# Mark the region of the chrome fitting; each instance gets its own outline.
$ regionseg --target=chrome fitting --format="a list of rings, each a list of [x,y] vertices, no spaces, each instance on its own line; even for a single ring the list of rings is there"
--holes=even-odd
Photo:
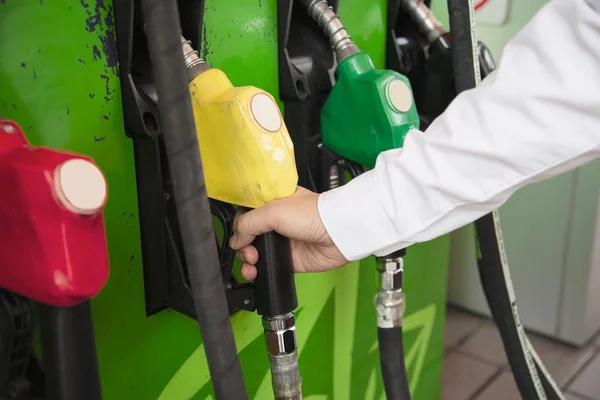
[[[191,41],[187,40],[181,35],[182,50],[184,55],[184,59],[189,79],[192,80],[201,73],[210,69],[210,66],[199,55],[198,51],[194,49],[191,45]]]
[[[302,394],[301,379],[299,371],[297,350],[295,350],[289,354],[275,355],[269,354],[269,358],[271,369],[273,393],[276,400],[302,400]]]
[[[304,3],[307,7],[309,15],[321,26],[329,39],[330,43],[336,54],[336,57],[338,62],[351,55],[359,52],[358,48],[354,43],[342,24],[340,19],[326,0],[304,0]]]
[[[403,322],[403,316],[405,308],[404,294],[401,289],[391,291],[379,290],[374,299],[374,302],[377,314],[377,324],[379,328],[386,328],[401,327]]]
[[[377,258],[377,268],[380,276],[379,283],[379,289],[384,291],[401,290],[403,283],[403,260],[401,257],[393,258],[387,258],[383,257],[381,258]]]
[[[416,24],[421,32],[426,36],[429,43],[433,43],[444,34],[446,33],[446,31],[441,24],[431,12],[424,2],[423,0],[402,0],[401,4],[405,11],[409,14],[411,18]]]
[[[290,354],[297,350],[296,332],[295,323],[295,318],[293,313],[288,313],[288,314],[271,317],[263,317],[262,320],[267,346],[269,353],[276,356],[287,354]]]

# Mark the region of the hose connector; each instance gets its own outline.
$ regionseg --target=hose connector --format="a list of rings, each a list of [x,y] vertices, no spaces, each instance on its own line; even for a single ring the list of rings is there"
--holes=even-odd
[[[379,328],[386,328],[401,327],[402,325],[405,308],[404,294],[402,290],[403,282],[403,261],[402,257],[383,257],[377,259],[377,269],[379,273],[379,290],[375,297],[374,302],[377,313],[377,322]]]
[[[183,51],[186,69],[190,81],[200,74],[210,69],[210,67],[203,58],[200,57],[198,51],[193,48],[190,41],[185,39],[185,37],[181,36],[182,51]]]
[[[434,43],[447,32],[446,31],[441,24],[432,13],[423,0],[402,0],[401,4],[404,10],[408,13],[419,29],[426,37],[429,43]]]
[[[403,286],[403,260],[401,257],[391,258],[383,257],[377,259],[377,269],[380,276],[379,285],[379,289],[385,291],[401,290]]]
[[[264,331],[267,343],[267,347],[270,354],[275,355],[289,354],[298,349],[297,348],[296,335],[295,318],[294,314],[291,312],[285,315],[279,315],[272,317],[263,317],[262,320]]]
[[[273,389],[276,400],[302,400],[302,394],[301,379],[299,370],[295,323],[294,313],[290,313],[272,317],[262,317],[265,336],[269,353],[269,358]]]
[[[336,13],[326,0],[302,0],[306,6],[309,14],[323,29],[325,34],[328,36],[330,43],[336,54],[336,57],[339,62],[351,55],[360,51],[354,43],[344,27]]]

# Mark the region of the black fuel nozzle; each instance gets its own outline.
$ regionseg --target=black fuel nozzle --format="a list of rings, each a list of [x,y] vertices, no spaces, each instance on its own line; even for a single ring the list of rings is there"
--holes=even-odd
[[[270,232],[256,238],[253,245],[257,248],[259,255],[259,260],[257,264],[257,276],[255,280],[255,303],[258,314],[262,316],[262,320],[269,356],[274,394],[276,400],[298,400],[302,399],[301,380],[299,372],[295,320],[294,311],[298,305],[294,276],[291,260],[291,250],[289,240],[275,232]]]

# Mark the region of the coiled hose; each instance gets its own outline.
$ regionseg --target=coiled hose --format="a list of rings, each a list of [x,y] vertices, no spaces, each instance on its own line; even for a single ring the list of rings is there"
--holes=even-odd
[[[157,91],[160,120],[173,187],[183,246],[195,307],[215,393],[217,399],[248,399],[229,318],[224,285],[222,280],[212,220],[194,122],[185,65],[181,48],[180,25],[176,1],[141,0],[150,57]]]
[[[482,256],[478,263],[480,278],[485,296],[500,333],[506,354],[517,385],[523,399],[564,399],[559,387],[550,376],[527,338],[520,320],[504,246],[498,210],[496,210],[475,222],[478,239]],[[448,0],[453,50],[454,73],[457,93],[474,88],[481,80],[478,56],[478,48],[474,23],[475,19],[473,0]]]

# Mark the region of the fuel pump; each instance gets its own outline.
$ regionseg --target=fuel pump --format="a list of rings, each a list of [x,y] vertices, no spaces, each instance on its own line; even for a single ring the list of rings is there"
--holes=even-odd
[[[455,89],[462,90],[473,83],[477,75],[490,73],[494,67],[493,59],[484,44],[475,42],[473,25],[465,26],[464,21],[472,21],[472,1],[449,1],[451,20],[455,28],[450,35],[433,16],[422,0],[402,0],[391,3],[397,7],[389,7],[397,12],[399,5],[407,13],[425,39],[428,50],[424,60],[416,57],[409,61],[420,60],[424,65],[425,73],[421,75],[415,98],[423,107],[421,118],[427,124],[442,112],[455,95]],[[497,239],[485,241],[486,254],[480,263],[480,271],[486,295],[502,336],[513,372],[524,398],[547,398],[561,398],[560,391],[529,344],[519,320],[508,270],[502,251],[497,214],[484,218],[476,224],[479,237],[490,239],[490,235]],[[330,38],[334,49],[349,48],[348,37],[340,23],[331,23],[336,19],[331,10],[327,11],[323,1],[308,2],[309,13],[318,21]],[[408,46],[396,36],[396,27],[388,26],[391,41],[388,41],[388,62],[411,73],[411,65],[407,65],[407,55],[412,56],[420,51],[413,46]],[[393,287],[394,274],[385,271],[398,271],[397,279],[401,281],[402,263],[401,257],[378,259],[379,269],[382,274],[382,287],[387,280],[387,287]],[[334,115],[335,107],[328,109],[325,105],[322,118],[324,143],[336,147],[335,142],[326,137],[339,138],[343,135],[330,128],[325,130],[329,110],[334,110],[330,115]],[[364,159],[358,159],[352,150],[338,145],[337,150],[340,155],[364,163]],[[391,356],[382,354],[382,366],[387,393],[390,398],[389,386],[384,365]],[[338,59],[342,60],[338,68],[342,67],[346,53],[337,51]],[[505,290],[497,286],[499,278],[506,283]],[[400,141],[381,151],[402,146]],[[388,15],[388,23],[397,17]],[[458,49],[452,49],[452,37]],[[364,135],[365,139],[372,139],[374,135]],[[522,374],[527,369],[529,377]],[[456,75],[456,89],[453,85]],[[338,120],[342,118],[338,110]],[[366,146],[368,152],[371,148]]]
[[[182,38],[182,47],[187,70],[200,149],[205,165],[208,196],[213,199],[251,208],[256,208],[272,200],[292,195],[296,190],[298,179],[294,158],[294,148],[276,102],[269,93],[254,87],[234,87],[222,71],[209,66],[191,46],[190,42]],[[279,234],[273,232],[258,237],[254,243],[260,255],[254,295],[257,313],[261,315],[269,356],[275,399],[301,399],[301,380],[298,367],[294,311],[298,306],[290,254],[289,241]]]
[[[242,399],[247,397],[227,312],[256,311],[261,315],[266,339],[275,396],[282,399],[301,399],[301,382],[298,368],[294,312],[297,302],[288,240],[274,233],[258,237],[254,243],[260,254],[259,273],[254,283],[240,283],[232,274],[233,255],[227,243],[233,228],[234,205],[253,208],[294,193],[298,180],[292,142],[275,101],[271,95],[255,87],[234,87],[223,71],[210,67],[193,48],[192,43],[199,44],[202,30],[203,2],[168,2],[148,0],[141,2],[141,10],[136,1],[115,2],[115,12],[126,132],[133,140],[135,150],[147,315],[151,315],[168,307],[199,320],[216,397]],[[208,207],[223,226],[222,239],[217,244]]]
[[[102,212],[106,199],[107,189],[103,174],[91,159],[38,147],[30,146],[18,124],[11,121],[0,120],[0,233],[1,270],[0,279],[0,317],[9,318],[0,320],[1,340],[7,340],[6,360],[0,357],[0,367],[9,366],[2,378],[10,381],[7,386],[0,379],[0,387],[10,399],[28,399],[32,392],[24,378],[27,359],[32,351],[31,330],[34,314],[28,310],[30,300],[39,304],[39,321],[45,378],[46,400],[101,399],[101,391],[91,315],[90,299],[100,292],[108,278],[108,261]]]
[[[322,137],[324,146],[352,162],[370,167],[374,167],[377,156],[383,151],[402,146],[404,138],[410,129],[418,128],[420,123],[408,78],[396,71],[376,69],[368,54],[361,52],[346,31],[337,15],[325,0],[303,0],[303,4],[312,18],[321,26],[329,40],[337,58],[336,82],[321,112]],[[405,249],[377,259],[377,267],[380,278],[379,290],[374,301],[377,313],[378,335],[382,373],[387,399],[411,399],[404,360],[404,351],[402,337],[402,320],[404,311],[403,274]]]
[[[419,127],[419,119],[412,96],[410,83],[406,77],[394,71],[376,69],[368,54],[361,52],[353,42],[341,23],[337,15],[325,0],[302,0],[309,14],[323,29],[335,52],[338,64],[336,68],[336,82],[321,112],[321,124],[323,144],[328,148],[350,160],[372,168],[379,153],[388,149],[400,147],[406,134],[410,129]],[[363,132],[373,132],[373,137],[367,136]]]

